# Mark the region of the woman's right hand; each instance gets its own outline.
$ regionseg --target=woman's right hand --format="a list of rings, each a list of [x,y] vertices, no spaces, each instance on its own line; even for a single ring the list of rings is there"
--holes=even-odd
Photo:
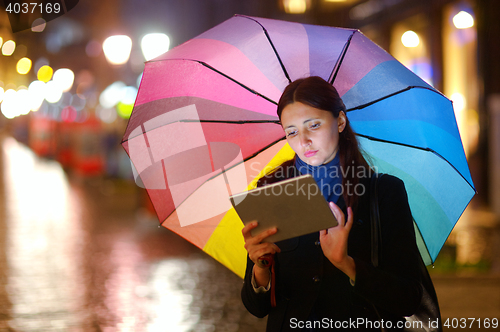
[[[259,258],[267,254],[274,254],[280,251],[279,247],[273,243],[265,242],[261,242],[266,238],[276,233],[277,229],[276,227],[263,231],[252,237],[251,230],[258,226],[258,221],[252,221],[245,226],[242,230],[242,233],[244,238],[245,244],[244,246],[248,253],[251,260],[257,265]]]
[[[258,226],[257,220],[249,223],[241,230],[244,238],[245,244],[244,246],[248,253],[249,257],[254,264],[253,270],[255,279],[258,286],[266,286],[269,282],[269,267],[263,267],[258,262],[259,258],[265,255],[273,255],[277,252],[280,252],[279,247],[273,243],[263,242],[262,241],[269,236],[274,234],[278,231],[276,227],[263,231],[252,237],[251,230]]]

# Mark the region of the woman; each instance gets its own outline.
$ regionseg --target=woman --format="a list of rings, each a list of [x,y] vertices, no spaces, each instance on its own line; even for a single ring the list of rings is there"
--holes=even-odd
[[[357,140],[345,114],[345,106],[334,87],[319,77],[310,77],[292,82],[284,91],[278,104],[278,116],[285,132],[287,141],[296,154],[293,160],[285,162],[276,171],[261,178],[258,185],[264,185],[302,174],[311,173],[320,187],[340,225],[329,229],[276,243],[261,242],[265,238],[277,232],[277,228],[266,230],[253,237],[249,232],[257,226],[258,221],[249,224],[242,229],[248,256],[247,268],[242,294],[243,303],[250,312],[259,318],[268,315],[267,331],[304,330],[309,331],[338,328],[347,329],[378,330],[383,320],[383,327],[398,329],[404,325],[404,316],[410,316],[415,312],[421,301],[422,289],[419,278],[419,252],[416,244],[412,218],[403,182],[395,177],[387,175],[380,178],[378,188],[382,240],[381,261],[376,269],[371,264],[369,193],[371,169],[360,152]],[[258,258],[267,254],[274,256],[275,297],[276,305],[271,307],[271,269],[257,265]]]

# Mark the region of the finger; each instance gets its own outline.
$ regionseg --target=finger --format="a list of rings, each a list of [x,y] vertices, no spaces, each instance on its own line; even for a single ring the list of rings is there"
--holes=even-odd
[[[348,206],[347,211],[348,216],[347,221],[345,225],[347,230],[350,231],[351,227],[352,229],[353,221],[353,212],[351,207],[349,207]]]
[[[257,227],[258,226],[258,222],[257,221],[253,221],[249,223],[245,225],[246,226],[242,229],[242,233],[245,240],[252,237],[251,232],[251,230]]]
[[[276,233],[277,232],[277,228],[275,227],[268,229],[261,232],[254,236],[253,239],[255,241],[258,243],[263,241],[266,238]]]
[[[335,203],[331,202],[329,202],[329,205],[332,212],[340,225],[344,226],[344,215],[342,211]]]
[[[251,247],[251,246],[255,246],[261,244],[261,243],[266,244],[274,244],[270,242],[263,242],[265,238],[276,233],[277,232],[277,228],[273,228],[261,232],[254,236],[250,236],[246,238],[245,239],[245,247],[249,252]]]

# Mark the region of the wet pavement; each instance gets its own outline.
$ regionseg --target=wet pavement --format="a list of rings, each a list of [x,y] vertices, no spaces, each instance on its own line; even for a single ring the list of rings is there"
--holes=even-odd
[[[264,331],[265,321],[254,317],[245,310],[240,300],[241,279],[183,239],[163,228],[158,228],[158,222],[141,208],[142,192],[128,182],[94,180],[68,176],[56,162],[35,157],[29,149],[8,136],[0,140],[3,152],[1,156],[0,203],[0,331],[201,331]]]
[[[126,181],[90,179],[67,174],[57,162],[37,157],[26,147],[8,136],[0,135],[0,223],[0,331],[170,331],[174,332],[231,331],[265,331],[265,320],[255,318],[246,311],[240,300],[241,279],[211,258],[175,234],[158,226],[158,222],[145,208],[143,190]],[[500,276],[493,265],[492,272],[466,274],[458,276],[454,274],[432,273],[444,318],[500,318]],[[493,222],[487,225],[488,245],[480,245],[482,240],[469,239],[469,244],[497,255],[498,225]],[[458,236],[457,243],[468,242]]]

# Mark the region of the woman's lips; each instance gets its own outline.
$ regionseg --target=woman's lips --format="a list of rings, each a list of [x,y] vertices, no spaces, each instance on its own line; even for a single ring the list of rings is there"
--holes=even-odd
[[[314,151],[308,151],[304,153],[305,157],[309,158],[310,157],[314,156],[318,151],[318,150]]]

